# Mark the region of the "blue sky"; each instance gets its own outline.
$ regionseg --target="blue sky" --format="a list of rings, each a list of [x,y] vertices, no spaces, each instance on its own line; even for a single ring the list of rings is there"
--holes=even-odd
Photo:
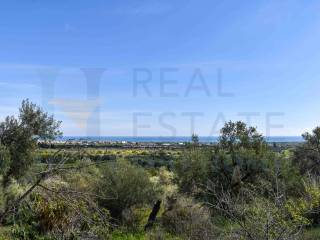
[[[193,132],[203,135],[216,135],[225,120],[247,120],[246,115],[252,115],[250,124],[258,127],[261,133],[272,135],[298,135],[319,125],[320,113],[318,106],[320,65],[320,2],[315,0],[251,1],[194,0],[102,1],[44,1],[34,0],[16,1],[0,2],[0,118],[16,113],[22,99],[28,98],[37,103],[63,121],[62,129],[65,135],[95,135],[130,136],[134,135],[153,136],[189,135]],[[84,74],[83,68],[102,73],[101,78]],[[98,88],[100,94],[88,97],[87,81],[91,88]],[[101,84],[95,84],[99,78]]]

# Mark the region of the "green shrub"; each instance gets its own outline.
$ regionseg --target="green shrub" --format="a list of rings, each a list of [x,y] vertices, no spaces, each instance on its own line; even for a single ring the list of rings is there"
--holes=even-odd
[[[259,192],[255,192],[251,190],[243,190],[236,196],[227,192],[223,193],[218,196],[219,201],[212,206],[216,214],[222,215],[230,221],[226,228],[220,231],[224,239],[259,239],[282,240],[290,239],[291,240],[298,239],[305,224],[303,221],[293,221],[286,205],[285,202],[280,202],[278,198],[272,200],[262,197]]]
[[[101,170],[102,176],[97,192],[101,197],[99,200],[100,205],[110,210],[111,215],[116,218],[121,218],[121,214],[123,210],[127,209],[133,206],[141,206],[152,203],[152,201],[156,199],[157,195],[153,187],[154,187],[152,183],[146,170],[140,167],[132,165],[124,161],[120,161],[109,165],[105,167]]]
[[[184,193],[193,194],[197,195],[201,193],[201,189],[206,185],[209,175],[210,171],[210,163],[212,154],[208,151],[202,149],[196,148],[196,149],[192,148],[185,151],[180,160],[175,163],[175,172],[177,176],[177,179],[180,190]]]
[[[151,210],[150,207],[132,207],[122,211],[122,216],[121,214],[122,219],[121,223],[126,229],[130,231],[137,232],[143,231],[145,225],[146,225]]]
[[[216,235],[213,224],[212,224],[209,210],[206,207],[199,203],[194,202],[191,198],[181,197],[173,199],[168,199],[166,205],[166,209],[163,214],[161,218],[161,223],[165,230],[172,234],[180,236],[185,239],[194,239],[199,240],[214,239]]]
[[[293,221],[301,221],[305,223],[305,225],[316,225],[320,223],[320,182],[314,179],[310,179],[304,183],[304,192],[303,196],[298,199],[292,199],[287,203],[287,207],[291,214]]]
[[[75,239],[80,236],[87,235],[99,237],[102,236],[108,236],[109,232],[109,213],[103,209],[98,209],[95,204],[93,198],[86,194],[70,188],[70,185],[58,176],[49,178],[45,181],[27,198],[22,203],[15,213],[9,219],[11,224],[15,224],[12,233],[15,239]]]

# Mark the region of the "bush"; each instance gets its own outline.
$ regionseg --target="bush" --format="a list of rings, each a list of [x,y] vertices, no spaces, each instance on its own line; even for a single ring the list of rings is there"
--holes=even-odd
[[[147,172],[143,168],[136,166],[130,164],[124,161],[120,161],[108,165],[102,169],[102,177],[97,191],[101,197],[99,200],[100,205],[110,210],[111,215],[115,218],[120,219],[122,211],[129,208],[133,206],[141,206],[152,203],[152,201],[156,199],[157,195],[150,180]]]
[[[210,162],[212,154],[208,151],[198,148],[192,148],[185,151],[180,160],[176,162],[175,167],[175,172],[177,176],[177,179],[180,190],[184,193],[199,195],[201,192],[201,188],[206,185],[209,176],[210,170]]]
[[[164,199],[177,193],[178,191],[178,187],[175,183],[174,185],[174,173],[167,170],[166,168],[162,167],[161,167],[153,173],[153,175],[150,180],[151,180],[154,185],[157,192],[161,193],[162,199]]]
[[[19,183],[14,179],[11,179],[6,188],[2,188],[1,190],[2,190],[0,198],[1,201],[0,202],[1,212],[10,204],[15,201],[26,191],[27,187]],[[11,221],[9,218],[11,217],[9,216],[8,215],[6,221]]]
[[[166,209],[161,218],[161,222],[163,226],[169,233],[180,236],[187,239],[196,239],[201,240],[210,239],[214,239],[215,235],[214,227],[211,221],[210,217],[210,213],[208,209],[199,203],[195,203],[191,198],[179,197],[175,199],[168,199]]]
[[[230,220],[231,224],[221,232],[225,239],[256,239],[285,240],[289,239],[291,240],[298,239],[301,233],[301,229],[306,225],[303,221],[292,221],[290,213],[285,202],[281,202],[278,198],[273,199],[273,200],[265,198],[257,192],[245,189],[241,191],[242,192],[235,196],[227,192],[221,193],[217,199],[220,200],[212,206],[216,213],[224,216]]]
[[[320,181],[315,179],[310,179],[304,183],[304,196],[298,199],[293,199],[288,202],[287,206],[292,216],[293,221],[303,221],[307,225],[312,225],[314,226],[320,224]]]
[[[88,235],[97,237],[109,235],[109,213],[103,209],[98,209],[95,205],[94,201],[87,195],[71,189],[69,184],[63,181],[60,177],[56,176],[48,179],[42,183],[41,187],[38,187],[21,205],[17,212],[12,216],[11,223],[15,224],[12,233],[15,239],[74,239],[79,236]]]
[[[320,172],[320,167],[319,163],[320,159],[320,150],[319,146],[320,136],[320,127],[315,127],[317,128],[313,129],[311,133],[305,133],[301,136],[303,137],[305,141],[303,145],[298,147],[295,151],[294,154],[294,160],[295,164],[299,167],[301,173],[303,174],[310,173],[316,176],[319,176]]]
[[[122,211],[122,225],[129,231],[138,232],[143,231],[144,227],[147,223],[150,212],[150,207],[132,207]]]
[[[10,161],[11,161],[10,157],[10,153],[5,146],[4,146],[0,144],[0,173],[1,175],[6,173],[8,170],[10,166]]]

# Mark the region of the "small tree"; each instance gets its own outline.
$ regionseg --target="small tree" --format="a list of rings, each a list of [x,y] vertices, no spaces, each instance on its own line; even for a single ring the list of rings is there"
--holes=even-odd
[[[198,145],[199,143],[199,136],[197,134],[193,133],[191,137],[191,143],[194,145]]]
[[[268,153],[266,144],[262,135],[258,133],[256,128],[252,127],[248,127],[245,123],[239,121],[235,122],[229,122],[226,123],[221,132],[216,150],[212,160],[213,173],[211,178],[212,182],[217,182],[221,188],[239,188],[243,182],[253,180],[258,175],[262,173],[264,168],[264,161]]]
[[[219,139],[219,145],[220,149],[226,150],[231,155],[234,165],[236,165],[236,152],[242,149],[247,149],[256,151],[256,153],[260,153],[266,146],[263,136],[259,133],[258,133],[256,128],[252,127],[248,127],[244,122],[239,121],[235,122],[230,121],[225,124],[225,126],[221,129],[221,133]]]
[[[320,127],[316,127],[311,133],[305,133],[301,136],[304,138],[305,142],[304,144],[296,149],[294,155],[294,161],[295,163],[299,168],[302,174],[309,173],[310,173],[314,175],[319,175],[320,173]]]
[[[29,168],[34,161],[33,154],[37,144],[37,140],[41,139],[44,140],[52,140],[61,134],[59,130],[60,122],[54,120],[53,116],[50,116],[39,107],[28,100],[24,100],[19,110],[19,114],[17,118],[13,116],[8,116],[4,121],[0,123],[0,145],[1,149],[0,154],[0,161],[2,166],[7,166],[2,170],[3,178],[3,185],[6,187],[11,177],[16,178],[16,179],[22,176]]]

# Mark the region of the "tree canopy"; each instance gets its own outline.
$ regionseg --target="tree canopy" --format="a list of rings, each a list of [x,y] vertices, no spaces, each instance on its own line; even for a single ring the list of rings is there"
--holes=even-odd
[[[33,153],[36,147],[37,140],[53,140],[62,133],[59,130],[61,122],[55,120],[54,117],[49,115],[38,106],[27,99],[23,101],[20,108],[18,117],[12,116],[7,116],[4,121],[0,123],[0,162],[1,170],[4,175],[3,180],[3,184],[6,185],[11,177],[18,178],[30,167],[34,159],[33,157]]]

